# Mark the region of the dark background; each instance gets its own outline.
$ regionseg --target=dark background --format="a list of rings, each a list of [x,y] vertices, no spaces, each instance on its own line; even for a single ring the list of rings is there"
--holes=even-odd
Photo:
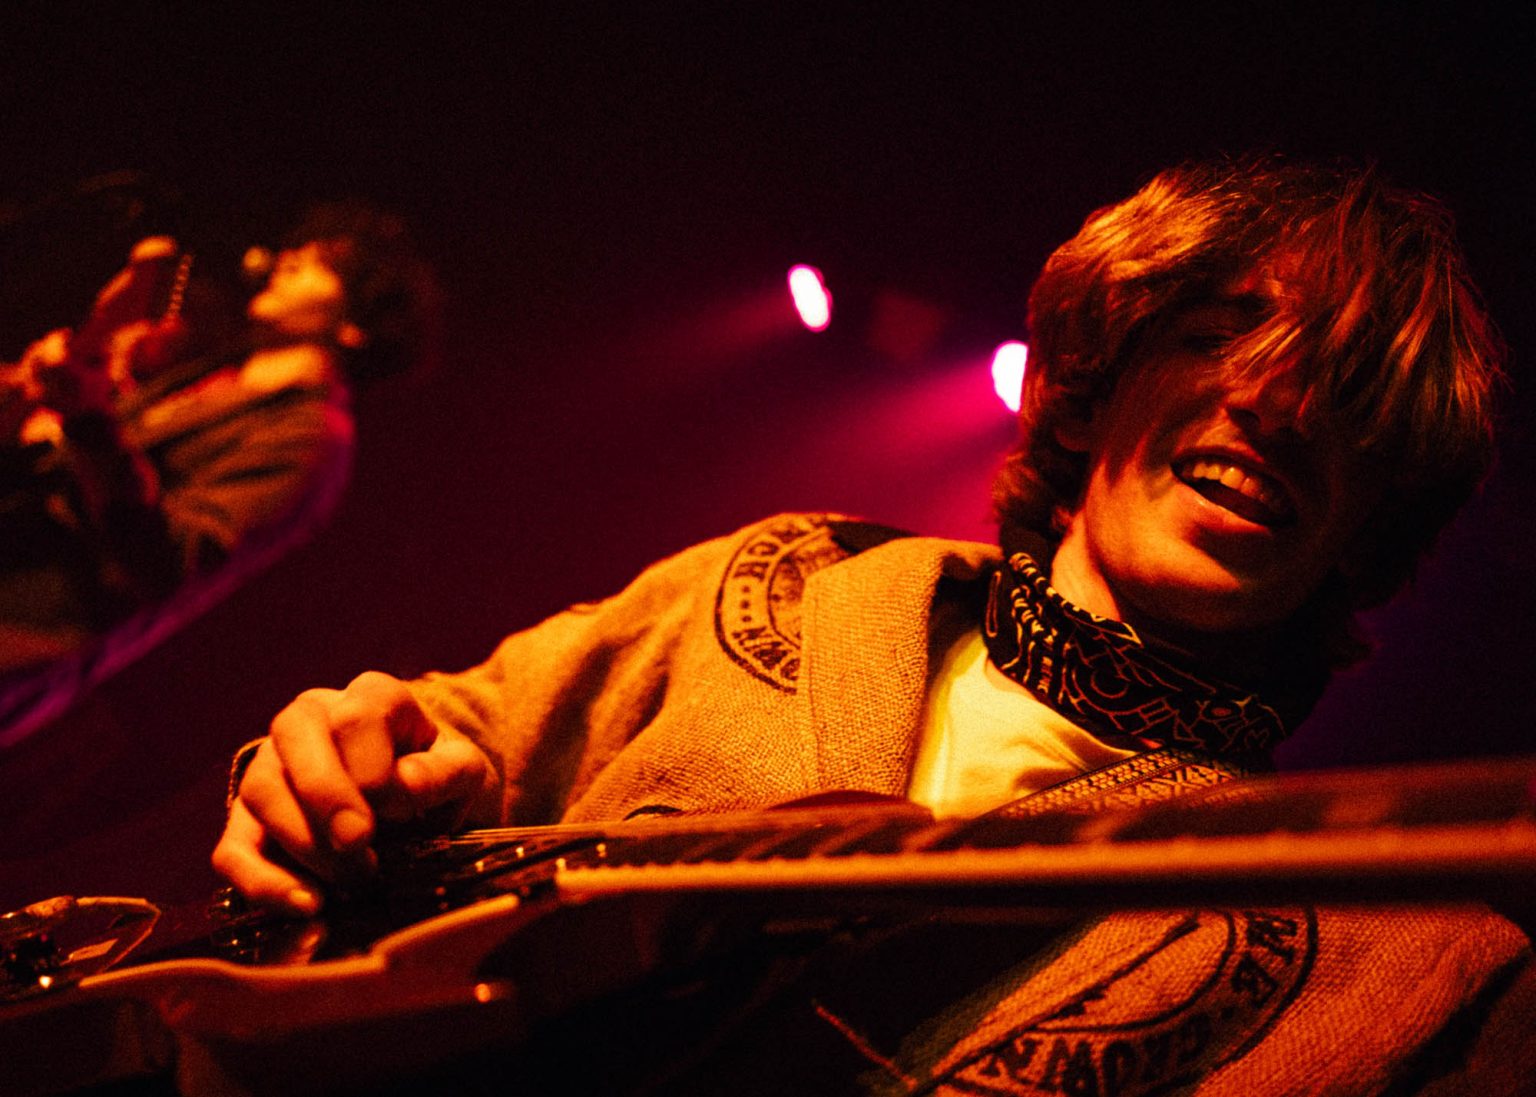
[[[1500,469],[1405,598],[1370,621],[1382,653],[1344,680],[1281,753],[1290,768],[1528,752],[1536,688],[1533,639],[1532,346],[1532,19],[1461,5],[1410,2],[1378,7],[1320,4],[1234,16],[1226,5],[1071,6],[1071,15],[1034,5],[520,4],[501,14],[457,4],[400,16],[320,4],[292,16],[169,6],[152,15],[13,3],[0,18],[0,213],[15,215],[105,170],[141,170],[180,195],[186,235],[213,254],[271,240],[307,199],[354,195],[404,212],[441,273],[447,304],[441,368],[360,394],[358,463],[351,492],[324,533],[32,738],[0,754],[0,909],[62,891],[191,899],[213,884],[205,859],[219,828],[225,759],[297,691],[377,668],[404,675],[476,662],[501,635],[573,602],[613,591],[650,560],[779,509],[837,509],[928,532],[988,538],[986,487],[1011,425],[988,391],[984,365],[996,340],[1022,335],[1022,297],[1044,258],[1095,207],[1125,195],[1159,167],[1189,156],[1257,148],[1376,159],[1391,177],[1439,194],[1456,210],[1473,267],[1514,351]],[[76,230],[0,245],[0,355],[80,313],[124,244]],[[783,271],[797,260],[826,270],[840,313],[823,335],[797,330],[781,297]]]

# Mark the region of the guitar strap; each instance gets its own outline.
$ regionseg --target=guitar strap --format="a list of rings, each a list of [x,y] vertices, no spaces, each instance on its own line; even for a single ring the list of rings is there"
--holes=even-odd
[[[1164,746],[1091,770],[997,808],[988,815],[1007,818],[1023,818],[1049,812],[1092,814],[1103,811],[1132,808],[1143,804],[1164,801],[1212,787],[1227,780],[1254,775],[1263,769],[1255,759],[1239,760],[1213,756],[1176,746]]]

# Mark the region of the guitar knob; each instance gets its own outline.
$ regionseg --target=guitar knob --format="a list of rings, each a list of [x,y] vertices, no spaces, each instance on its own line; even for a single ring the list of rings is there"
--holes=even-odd
[[[3,987],[5,997],[18,997],[30,992],[47,990],[53,986],[62,967],[63,959],[51,935],[43,930],[8,941],[0,957],[0,966],[5,976]]]
[[[53,936],[52,927],[75,906],[73,899],[61,898],[40,903],[0,916],[0,1000],[16,999],[53,989],[63,984],[62,973],[65,959]]]
[[[209,902],[208,912],[213,919],[220,922],[233,921],[251,912],[250,904],[238,890],[233,887],[225,887],[218,890]]]

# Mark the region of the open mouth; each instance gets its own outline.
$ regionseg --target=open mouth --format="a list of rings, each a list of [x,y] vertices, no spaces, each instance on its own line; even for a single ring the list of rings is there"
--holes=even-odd
[[[1172,467],[1175,476],[1211,502],[1250,522],[1270,528],[1279,528],[1296,522],[1296,512],[1284,488],[1274,479],[1223,459],[1206,456],[1181,460]]]

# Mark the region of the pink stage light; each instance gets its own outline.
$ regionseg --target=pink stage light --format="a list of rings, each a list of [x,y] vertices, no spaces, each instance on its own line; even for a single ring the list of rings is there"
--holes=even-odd
[[[994,354],[991,366],[994,390],[1001,401],[1013,412],[1017,413],[1020,408],[1022,385],[1026,369],[1028,350],[1026,343],[1010,341],[999,345]]]
[[[788,273],[788,285],[793,302],[803,324],[811,331],[821,331],[830,326],[832,299],[820,271],[815,267],[803,264],[792,267]]]

